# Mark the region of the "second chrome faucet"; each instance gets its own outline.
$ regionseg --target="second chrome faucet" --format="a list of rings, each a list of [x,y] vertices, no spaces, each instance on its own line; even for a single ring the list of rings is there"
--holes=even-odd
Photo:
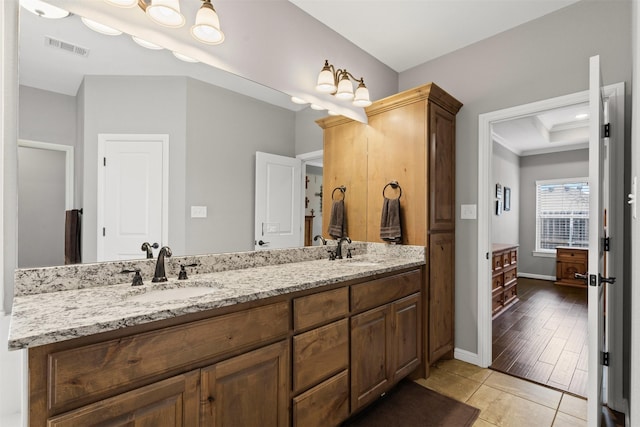
[[[163,246],[159,251],[156,265],[155,272],[152,282],[165,282],[168,280],[166,276],[165,269],[165,257],[171,257],[172,255],[171,249],[167,246]]]

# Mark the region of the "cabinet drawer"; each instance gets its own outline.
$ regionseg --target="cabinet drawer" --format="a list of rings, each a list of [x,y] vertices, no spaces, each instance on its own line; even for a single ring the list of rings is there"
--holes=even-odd
[[[504,289],[504,304],[505,305],[517,298],[517,283],[515,283],[510,286]]]
[[[588,252],[586,249],[572,248],[558,248],[556,256],[558,260],[572,262],[586,262],[588,257]]]
[[[492,277],[492,289],[497,289],[502,287],[504,283],[503,282],[503,274],[498,274]]]
[[[504,293],[502,288],[494,289],[492,293],[492,313],[495,313],[501,309],[502,309],[503,305],[503,297]]]
[[[494,271],[502,269],[503,265],[503,254],[501,253],[494,253],[492,258],[493,260],[493,269]]]
[[[293,399],[293,423],[294,427],[337,427],[349,416],[349,390],[348,371],[345,370]]]
[[[347,368],[349,361],[349,332],[347,319],[343,319],[330,324],[293,337],[293,392],[298,392],[316,384],[322,380],[343,369]]]
[[[514,249],[510,251],[510,264],[512,265],[517,264],[518,257],[518,253],[517,249]]]
[[[353,310],[361,310],[376,307],[389,302],[420,291],[421,287],[422,275],[420,270],[416,270],[379,279],[351,286],[351,306]]]
[[[299,298],[297,298],[293,301],[294,329],[297,330],[308,328],[335,320],[348,314],[349,309],[348,302],[348,288],[344,287]]]
[[[237,349],[247,348],[287,334],[289,326],[289,305],[287,301],[270,305],[159,330],[108,341],[79,348],[50,354],[48,364],[49,409],[56,411],[67,405],[91,401],[121,392],[149,381],[155,376],[160,376],[166,372],[219,356]]]
[[[503,277],[504,282],[504,286],[507,286],[512,282],[517,279],[517,268],[515,267],[508,270],[504,271],[503,276],[504,274],[504,279]]]

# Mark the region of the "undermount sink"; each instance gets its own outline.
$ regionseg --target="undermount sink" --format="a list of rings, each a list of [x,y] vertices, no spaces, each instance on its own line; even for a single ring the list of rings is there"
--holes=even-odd
[[[167,283],[144,285],[133,290],[123,297],[127,301],[144,302],[169,302],[177,300],[182,300],[206,295],[216,291],[221,285],[214,282],[165,282]]]

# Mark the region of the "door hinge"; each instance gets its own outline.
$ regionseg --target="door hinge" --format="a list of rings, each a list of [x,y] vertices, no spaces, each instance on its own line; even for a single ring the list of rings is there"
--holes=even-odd
[[[609,252],[610,250],[610,237],[603,237],[602,240],[603,249],[605,252]]]
[[[610,124],[608,123],[603,125],[603,137],[610,137]]]
[[[609,352],[601,352],[601,364],[604,366],[609,366],[610,357]]]
[[[102,232],[103,230],[103,237],[106,236],[106,229],[104,226]]]
[[[106,157],[103,157],[103,166],[107,167],[106,166]]]

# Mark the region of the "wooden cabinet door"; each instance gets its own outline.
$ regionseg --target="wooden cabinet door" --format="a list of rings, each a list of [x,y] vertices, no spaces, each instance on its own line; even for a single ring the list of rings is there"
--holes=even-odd
[[[337,117],[330,117],[320,124],[324,129],[324,153],[322,201],[323,208],[322,229],[323,236],[329,238],[327,230],[329,225],[332,202],[332,192],[335,199],[339,199],[343,197],[339,191],[332,190],[343,185],[346,189],[344,196],[346,233],[352,240],[366,241],[367,178],[367,125],[359,122]]]
[[[422,358],[421,333],[422,335],[421,322],[421,311],[420,294],[414,294],[394,302],[391,306],[391,311],[393,330],[391,337],[392,341],[390,347],[393,353],[393,357],[391,359],[394,382],[399,379],[409,374],[418,367]]]
[[[352,317],[351,322],[351,408],[352,412],[364,406],[379,397],[390,386],[392,378],[391,365],[389,361],[391,354],[389,346],[392,331],[390,317],[390,305],[387,304]]]
[[[429,139],[428,143],[429,149],[429,231],[446,231],[455,230],[455,115],[433,103],[429,103]]]
[[[198,417],[199,413],[199,370],[170,378],[81,408],[49,419],[47,425],[51,427],[103,426],[152,427],[190,427],[199,425]]]
[[[287,341],[282,341],[210,366],[201,370],[201,395],[202,409],[201,418],[203,426],[214,427],[262,426],[285,427],[289,425],[288,399],[290,374],[288,369],[289,363],[289,346]]]
[[[454,233],[435,233],[430,235],[428,263],[429,263],[429,298],[428,321],[429,334],[428,338],[429,342],[428,350],[429,356],[429,365],[443,356],[453,357],[454,343],[454,309],[455,303],[454,296],[455,279],[454,281],[455,263]]]

